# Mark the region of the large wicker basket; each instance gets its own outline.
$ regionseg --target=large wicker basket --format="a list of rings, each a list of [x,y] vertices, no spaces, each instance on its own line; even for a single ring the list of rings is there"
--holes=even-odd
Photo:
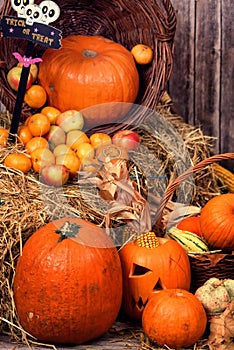
[[[142,43],[151,46],[154,52],[154,57],[152,63],[138,68],[140,77],[140,88],[136,103],[147,107],[148,108],[154,109],[166,88],[172,69],[173,58],[172,54],[173,50],[173,43],[176,26],[176,18],[174,10],[169,0],[146,0],[142,1],[138,0],[71,0],[64,1],[56,0],[60,7],[61,13],[59,19],[53,23],[54,27],[62,31],[62,36],[66,37],[70,35],[101,35],[121,44],[130,50],[135,44]],[[24,55],[26,43],[17,39],[0,38],[0,99],[8,111],[12,112],[15,104],[16,96],[9,86],[6,79],[6,75],[9,69],[17,63],[12,54],[15,50]],[[10,0],[6,0],[0,12],[0,17],[7,15],[16,15],[11,6]],[[144,118],[144,113],[141,112],[133,116],[134,120],[129,121],[139,124]],[[22,108],[22,117],[26,117],[32,112],[28,106],[24,104]],[[41,56],[45,48],[36,45],[34,51],[34,56]],[[36,3],[41,1],[35,0]]]

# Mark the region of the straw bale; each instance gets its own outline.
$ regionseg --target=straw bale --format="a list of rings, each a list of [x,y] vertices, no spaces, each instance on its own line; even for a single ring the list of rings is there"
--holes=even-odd
[[[0,298],[1,302],[0,313],[0,333],[10,334],[14,339],[26,343],[28,338],[25,333],[20,327],[17,318],[13,300],[12,282],[17,259],[27,238],[41,226],[53,219],[68,215],[74,215],[91,221],[100,226],[104,226],[107,204],[100,197],[94,186],[89,186],[76,181],[70,182],[62,188],[57,189],[41,184],[37,175],[31,171],[26,174],[14,170],[6,169],[3,164],[4,157],[12,151],[19,152],[24,152],[22,145],[18,143],[0,149],[0,268]],[[135,178],[136,186],[141,194],[146,197],[149,193],[153,196],[161,196],[166,186],[170,180],[178,175],[178,169],[171,154],[165,146],[163,132],[159,137],[156,131],[147,133],[147,125],[145,129],[137,129],[140,133],[142,142],[149,152],[145,153],[145,149],[141,150],[134,160],[140,166],[130,162],[129,168],[133,178]],[[191,164],[195,164],[201,160],[209,157],[212,151],[213,138],[205,136],[200,128],[186,124],[181,117],[171,112],[171,103],[158,106],[157,112],[164,117],[181,136],[189,152]],[[194,175],[192,186],[192,197],[186,198],[186,186],[182,191],[185,195],[184,200],[193,205],[200,207],[210,198],[225,190],[224,186],[214,173],[211,165],[198,174]],[[10,113],[1,113],[0,127],[9,127],[11,118]],[[150,155],[161,161],[155,175],[155,164],[151,167]],[[160,176],[164,176],[165,181],[159,181]],[[111,224],[118,226],[118,221]],[[145,177],[153,179],[149,182]],[[176,152],[181,152],[178,148]]]

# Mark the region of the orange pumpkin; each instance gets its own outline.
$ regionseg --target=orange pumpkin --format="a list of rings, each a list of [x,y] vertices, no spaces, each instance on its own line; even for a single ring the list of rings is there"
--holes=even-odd
[[[49,223],[38,230],[28,239],[18,260],[16,268],[13,288],[14,294],[14,299],[20,323],[24,329],[41,341],[56,344],[79,344],[100,336],[111,327],[117,316],[120,308],[122,296],[122,283],[120,259],[116,248],[102,229],[91,223],[77,218],[62,218]]]
[[[209,200],[204,206],[201,211],[200,221],[201,225],[202,234],[207,242],[211,249],[222,249],[225,251],[230,252],[234,250],[234,193],[225,193],[217,196]]]
[[[133,56],[125,47],[106,38],[99,36],[94,36],[72,35],[61,40],[62,48],[59,50],[47,49],[42,57],[42,62],[40,63],[38,79],[40,84],[43,86],[47,93],[49,105],[56,107],[62,112],[73,109],[78,110],[88,109],[84,114],[87,127],[121,120],[122,116],[131,108],[131,103],[135,102],[139,88],[139,76]],[[109,106],[104,106],[100,108],[89,109],[88,107],[102,104],[107,102]],[[129,102],[124,104],[114,104],[117,102]]]
[[[119,252],[122,266],[123,278],[123,299],[122,308],[124,313],[131,318],[135,320],[141,320],[143,310],[148,301],[154,294],[163,289],[172,288],[180,288],[189,290],[191,277],[190,265],[188,257],[182,246],[178,243],[170,239],[157,237],[159,246],[153,248],[149,248],[145,246],[140,246],[137,244],[137,240],[125,244]]]
[[[150,299],[143,312],[142,323],[143,329],[148,338],[154,343],[155,343],[161,347],[167,346],[168,348],[179,349],[193,345],[201,338],[205,331],[207,323],[207,318],[206,313],[201,303],[196,296],[186,290],[178,289],[169,289],[158,292]]]
[[[198,216],[195,216],[191,217],[187,217],[183,219],[177,224],[177,228],[178,228],[181,230],[188,231],[197,234],[198,236],[202,236],[200,221],[200,217]]]

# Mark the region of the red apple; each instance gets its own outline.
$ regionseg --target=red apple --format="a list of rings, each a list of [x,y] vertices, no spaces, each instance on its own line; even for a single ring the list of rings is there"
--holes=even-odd
[[[30,67],[30,73],[31,73],[33,78],[33,82],[35,82],[37,78],[38,72],[38,66],[35,64],[31,64]],[[16,65],[19,67],[23,67],[23,62],[20,62]]]
[[[56,125],[51,125],[50,128],[49,132],[45,135],[46,140],[47,139],[51,150],[53,151],[56,146],[60,144],[64,144],[66,140],[66,134],[62,128]]]
[[[140,141],[140,139],[139,134],[131,130],[119,130],[113,135],[112,139],[112,143],[117,146],[122,147],[129,151],[131,150],[135,150],[138,148]]]
[[[19,84],[21,76],[22,71],[22,67],[19,67],[18,66],[11,68],[8,72],[7,76],[7,80],[10,86],[13,90],[18,91]],[[33,82],[33,77],[31,73],[29,72],[26,88],[26,90],[30,88]]]
[[[69,176],[69,171],[67,167],[63,165],[56,164],[52,164],[54,165],[43,166],[40,172],[40,181],[47,185],[57,187],[64,185],[68,180]]]

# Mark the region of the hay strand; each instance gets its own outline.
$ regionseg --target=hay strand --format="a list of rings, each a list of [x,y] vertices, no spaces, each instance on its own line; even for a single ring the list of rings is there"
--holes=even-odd
[[[0,312],[0,333],[7,334],[13,339],[20,343],[29,344],[33,340],[21,328],[17,318],[13,297],[12,284],[17,258],[21,254],[24,243],[32,233],[51,220],[64,216],[73,215],[93,222],[102,227],[105,223],[106,209],[106,203],[101,199],[95,186],[90,186],[76,182],[71,182],[62,188],[56,189],[41,184],[37,175],[32,171],[26,174],[6,168],[3,164],[5,156],[12,152],[25,152],[20,142],[0,149],[0,241],[1,259],[0,292],[1,303]],[[146,157],[143,149],[129,166],[133,178],[140,194],[147,197],[148,192],[152,196],[161,197],[169,183],[178,176],[178,169],[164,142],[162,142],[163,136],[146,132],[147,128],[138,128],[142,144],[150,151]],[[181,136],[189,152],[192,166],[211,155],[213,138],[204,136],[201,129],[185,124],[180,116],[171,113],[171,103],[164,105],[159,105],[157,112],[164,117]],[[192,196],[189,200],[189,204],[200,207],[208,200],[226,189],[225,185],[215,174],[212,166],[208,166],[194,175],[194,183]],[[1,114],[1,127],[8,127],[12,116],[7,112]],[[156,170],[149,158],[158,159],[160,165]],[[111,222],[113,226],[121,224],[118,220]],[[162,176],[165,181],[158,181]]]

